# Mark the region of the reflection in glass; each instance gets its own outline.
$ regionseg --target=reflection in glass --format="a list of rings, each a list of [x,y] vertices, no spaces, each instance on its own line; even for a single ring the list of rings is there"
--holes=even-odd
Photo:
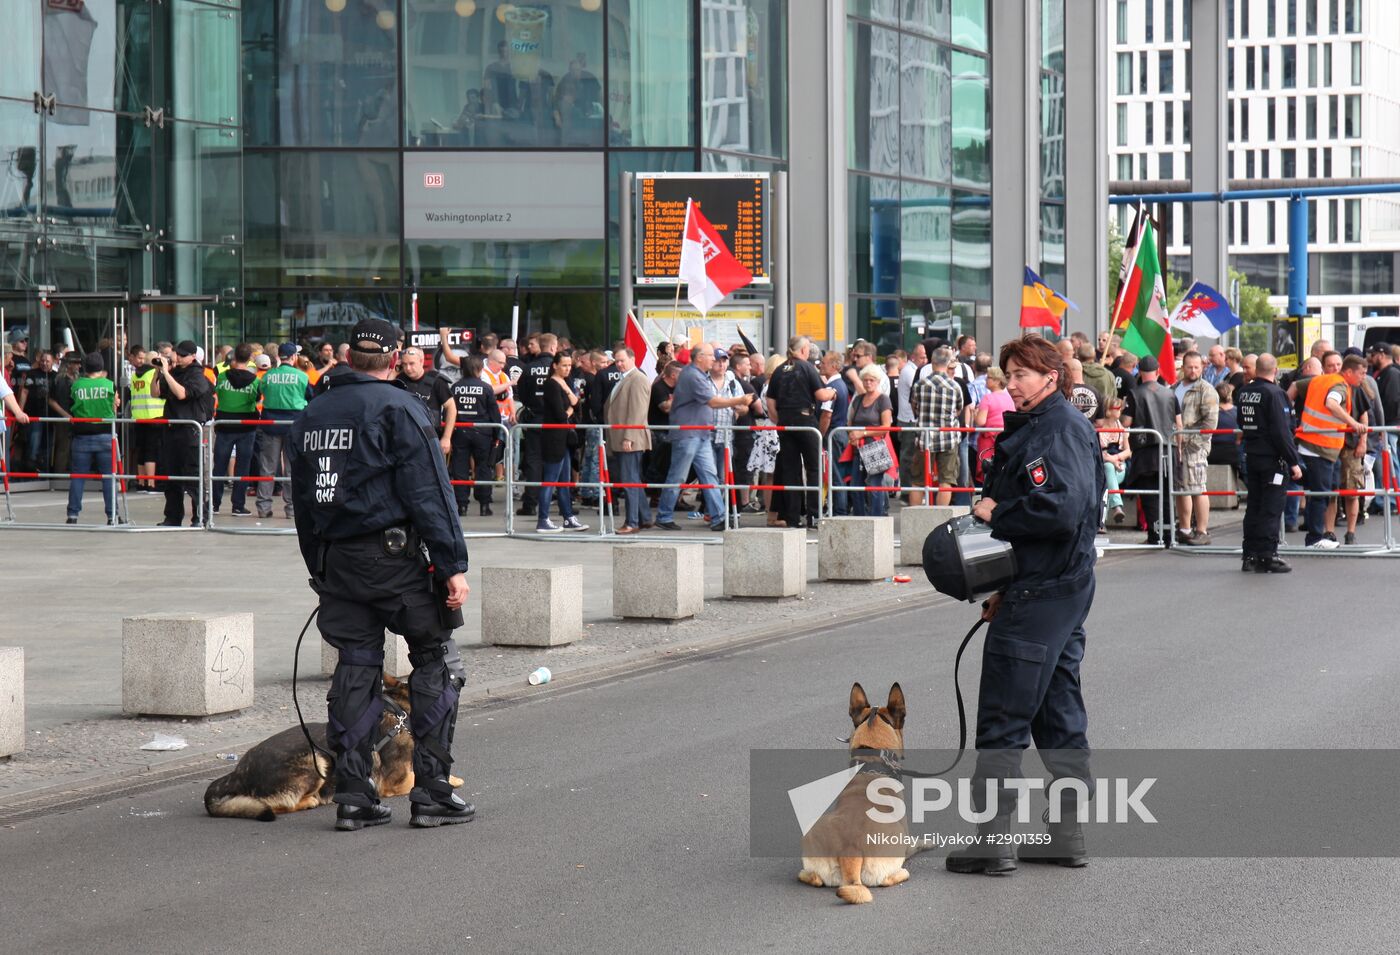
[[[237,246],[198,245],[182,243],[166,243],[158,255],[158,280],[161,288],[168,288],[178,295],[216,295],[222,298],[236,297],[242,292],[241,253]]]
[[[141,233],[145,224],[152,221],[151,190],[151,131],[133,117],[69,108],[47,120],[44,138],[44,213],[54,225],[77,227],[101,235]]]
[[[1065,198],[1065,104],[1063,75],[1056,73],[1042,73],[1040,94],[1041,118],[1040,141],[1040,190],[1042,198]]]
[[[787,170],[787,163],[779,160],[770,160],[705,151],[702,155],[702,171],[711,172],[774,172]]]
[[[7,41],[5,55],[0,57],[0,96],[30,99],[41,84],[41,6],[37,3],[10,4],[5,11],[5,20]]]
[[[987,0],[952,0],[952,42],[957,45],[965,46],[983,52],[987,51]]]
[[[848,162],[851,168],[894,175],[898,175],[900,162],[900,34],[895,31],[851,21],[847,29],[848,97]]]
[[[900,249],[901,277],[900,291],[904,296],[946,297],[951,294],[950,262],[952,251],[952,228],[949,190],[945,187],[932,186],[905,181],[901,188],[901,242]]]
[[[193,125],[188,123],[168,123],[163,134],[170,151],[164,167],[167,178],[167,234],[175,240],[212,243],[234,243],[242,239],[242,154],[237,130]]]
[[[277,3],[248,4],[242,14],[244,54],[246,133],[250,144],[296,146],[395,146],[400,142],[397,85],[397,18],[380,3],[328,3],[324,0],[283,0]]]
[[[951,178],[951,74],[949,49],[924,39],[905,35],[902,42],[900,97],[901,149],[900,171],[904,177],[947,181]]]
[[[847,0],[847,11],[849,15],[897,26],[899,22],[899,0]]]
[[[990,278],[991,196],[955,191],[953,195],[952,231],[953,295],[960,298],[990,299]]]
[[[708,149],[779,157],[785,155],[786,101],[786,43],[785,0],[705,0],[701,5],[702,81],[702,145]]]
[[[359,284],[396,284],[399,279],[400,243],[400,166],[397,154],[339,152],[262,154],[249,151],[244,158],[245,189],[246,281],[251,286]]]
[[[238,80],[240,69],[240,38],[237,13],[229,9],[181,0],[177,0],[170,6],[169,79],[166,85],[169,116],[178,119],[225,125],[237,125],[240,117],[239,98],[242,92]]]
[[[122,291],[140,287],[142,257],[133,255],[132,243],[106,238],[99,238],[78,234],[51,234],[46,250],[43,283],[68,292],[83,291]],[[65,309],[78,306],[66,306],[54,301],[53,318],[60,318]]]
[[[152,103],[151,60],[152,6],[148,0],[87,0],[79,5],[69,2],[43,4],[43,92],[54,96],[59,107],[54,116],[60,121],[77,122],[87,109],[114,110],[139,113],[145,105]],[[7,3],[6,17],[8,22],[9,8],[20,3]],[[63,107],[70,107],[75,110],[70,116]]]
[[[378,318],[402,327],[402,312],[398,291],[355,293],[333,292],[313,292],[281,295],[269,292],[248,292],[244,305],[245,337],[250,340],[303,342],[313,339],[328,338],[334,342],[344,341],[356,323],[367,318]]]
[[[953,72],[952,109],[953,118],[952,125],[953,179],[956,184],[990,189],[988,138],[990,105],[986,58],[954,51],[951,62]]]
[[[851,174],[847,183],[850,208],[850,290],[856,293],[894,295],[899,293],[901,228],[899,203],[900,183],[896,180]]]
[[[1041,0],[1041,69],[1063,73],[1065,68],[1064,61],[1065,26],[1065,0]]]
[[[1041,268],[1039,274],[1052,288],[1064,290],[1067,281],[1066,262],[1066,206],[1062,203],[1041,203],[1040,208],[1040,252]]]
[[[951,0],[903,0],[902,24],[905,29],[928,34],[947,43],[951,35]]]
[[[471,147],[603,146],[605,121],[602,83],[599,78],[603,56],[603,16],[600,5],[591,10],[574,0],[541,0],[527,5],[473,0],[469,3],[448,0],[422,0],[408,5],[405,26],[405,135],[409,145]]]
[[[35,227],[35,215],[41,203],[41,180],[37,167],[41,120],[30,103],[0,101],[0,182],[0,229],[27,229]]]
[[[882,299],[854,298],[849,309],[854,316],[854,335],[876,345],[879,356],[889,355],[897,349],[908,349],[915,337],[911,334],[906,336],[902,326],[899,303],[897,299]]]
[[[691,146],[693,125],[690,0],[613,0],[608,4],[609,28],[609,141],[614,146]]]

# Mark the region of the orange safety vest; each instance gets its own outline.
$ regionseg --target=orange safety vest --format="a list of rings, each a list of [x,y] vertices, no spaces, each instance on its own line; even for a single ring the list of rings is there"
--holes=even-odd
[[[1332,412],[1326,402],[1327,394],[1340,384],[1345,390],[1346,397],[1343,407],[1349,416],[1352,409],[1351,389],[1340,374],[1323,374],[1309,381],[1299,426],[1294,434],[1297,439],[1322,449],[1333,449],[1339,451],[1343,448],[1348,427],[1344,420]]]
[[[483,371],[483,376],[487,383],[494,388],[500,385],[509,383],[509,378],[505,371],[496,374],[486,367]],[[497,399],[498,407],[503,419],[508,418],[514,407],[508,390],[505,397]]]

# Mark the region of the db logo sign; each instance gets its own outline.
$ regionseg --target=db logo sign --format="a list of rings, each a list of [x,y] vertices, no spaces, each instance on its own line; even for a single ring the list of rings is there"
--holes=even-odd
[[[443,173],[424,173],[424,188],[443,188],[445,184],[445,178]]]

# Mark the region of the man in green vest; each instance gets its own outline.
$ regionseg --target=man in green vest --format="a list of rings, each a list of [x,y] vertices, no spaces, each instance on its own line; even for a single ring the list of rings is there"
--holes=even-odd
[[[138,477],[136,488],[140,493],[153,494],[160,493],[154,480],[161,447],[162,427],[148,424],[132,425],[128,462],[135,464]],[[135,421],[150,421],[164,416],[164,399],[153,396],[151,392],[152,383],[158,372],[145,352],[131,354],[133,370],[130,380],[130,403],[127,410]]]
[[[215,388],[216,404],[213,473],[216,479],[212,489],[212,507],[215,514],[220,512],[226,482],[222,478],[229,473],[231,456],[233,460],[235,478],[247,478],[254,456],[256,426],[236,423],[258,418],[259,379],[249,366],[252,356],[252,346],[247,343],[241,343],[232,350],[227,368],[218,375]],[[249,517],[252,513],[245,507],[247,483],[236,479],[232,484],[232,516]]]
[[[83,360],[83,376],[74,381],[71,388],[72,399],[71,412],[73,419],[71,445],[71,464],[73,476],[70,483],[66,524],[76,524],[81,511],[85,479],[81,475],[100,474],[105,513],[109,526],[120,523],[116,511],[113,474],[116,454],[114,433],[111,426],[91,419],[109,420],[115,417],[119,401],[114,384],[106,375],[105,360],[101,352],[91,352]]]
[[[290,362],[298,350],[293,343],[284,343],[278,347],[278,356],[284,363],[266,372],[258,382],[258,392],[263,401],[263,419],[291,422],[305,409],[310,396],[309,376]],[[260,425],[256,441],[256,452],[260,475],[284,478],[289,474],[285,446],[289,425]],[[273,481],[260,481],[257,485],[257,512],[260,519],[272,518]],[[293,507],[289,484],[284,480],[280,482],[285,515],[290,520],[293,516]]]

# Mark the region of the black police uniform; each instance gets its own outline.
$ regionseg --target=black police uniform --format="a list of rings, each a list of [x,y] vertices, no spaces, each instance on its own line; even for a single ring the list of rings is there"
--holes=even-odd
[[[1169,498],[1157,496],[1160,492],[1169,496],[1171,488],[1163,488],[1162,454],[1175,425],[1175,419],[1180,410],[1173,391],[1158,381],[1138,383],[1130,392],[1122,414],[1130,419],[1133,430],[1153,431],[1157,434],[1135,433],[1128,436],[1131,451],[1123,490],[1151,491],[1151,495],[1135,494],[1139,529],[1147,530],[1147,543],[1155,545],[1163,542],[1159,531],[1165,528],[1168,547],[1172,542],[1172,509]]]
[[[522,406],[518,419],[523,423],[541,423],[544,419],[543,389],[552,374],[553,354],[542,354],[528,360],[521,375],[517,393]],[[524,430],[521,441],[521,481],[538,483],[542,480],[544,459],[541,444],[541,431],[538,427]],[[533,515],[536,509],[539,490],[537,486],[526,486],[521,497],[520,515]]]
[[[979,809],[984,808],[985,780],[1019,776],[1022,752],[1032,740],[1055,778],[1079,778],[1091,787],[1087,725],[1079,671],[1085,648],[1085,622],[1095,593],[1096,530],[1105,484],[1098,438],[1087,419],[1056,390],[1030,411],[1007,413],[985,481],[985,496],[997,502],[990,521],[993,537],[1012,544],[1018,574],[1002,593],[1002,602],[985,639],[975,738],[978,755],[972,790]],[[956,872],[1009,871],[1016,866],[1009,847],[988,857],[985,849],[949,857],[948,867]],[[1006,830],[1015,803],[1014,792],[999,793],[997,817],[983,825],[990,831]],[[1052,842],[1061,835],[1052,825]]]
[[[489,483],[494,479],[495,447],[501,433],[493,427],[464,427],[463,424],[488,425],[500,424],[499,408],[492,387],[480,378],[463,376],[452,386],[451,394],[457,410],[456,426],[452,439],[451,476],[454,481],[475,481],[475,496],[484,516],[489,515],[493,489]],[[472,497],[473,486],[455,484],[453,488],[460,514],[464,512]]]
[[[389,816],[370,780],[375,732],[384,706],[380,694],[386,628],[407,638],[413,671],[409,681],[416,785],[411,794],[415,825],[465,820],[469,806],[456,797],[449,782],[452,737],[461,680],[452,678],[446,658],[454,625],[433,582],[467,571],[468,559],[433,421],[423,403],[398,384],[355,372],[339,376],[331,390],[311,403],[291,428],[288,445],[295,520],[302,554],[320,601],[318,626],[325,640],[340,651],[329,694],[329,740],[334,756],[339,828],[386,822]],[[420,815],[446,814],[449,818],[420,823]],[[358,325],[351,340],[369,337]],[[386,337],[384,350],[393,347],[394,337]]]
[[[1257,378],[1241,387],[1235,398],[1246,457],[1246,512],[1244,520],[1243,557],[1242,570],[1262,572],[1288,572],[1289,565],[1277,557],[1280,524],[1287,500],[1287,487],[1291,480],[1291,469],[1299,463],[1286,392],[1272,382]]]
[[[775,480],[778,485],[820,487],[820,438],[813,430],[818,424],[816,391],[826,387],[816,367],[809,361],[791,357],[776,369],[769,384],[769,395],[776,403],[778,414],[777,424],[785,428],[805,429],[779,431],[780,448],[775,465]],[[819,490],[800,491],[778,491],[773,493],[770,507],[788,527],[800,527],[804,508],[809,526],[815,526],[819,512]]]
[[[166,419],[205,422],[212,418],[214,413],[214,386],[204,374],[204,367],[196,361],[184,367],[170,367],[171,376],[185,391],[185,399],[175,399],[158,372],[156,378],[160,385],[160,396],[165,399],[165,415]],[[162,473],[173,476],[196,477],[200,472],[201,441],[199,432],[188,424],[167,426],[161,447],[159,467]],[[196,495],[202,495],[200,481],[170,481],[165,484],[165,505],[163,526],[178,526],[182,525],[184,500],[187,496],[191,502],[191,525],[199,524],[200,507]],[[208,514],[207,500],[202,513]]]

